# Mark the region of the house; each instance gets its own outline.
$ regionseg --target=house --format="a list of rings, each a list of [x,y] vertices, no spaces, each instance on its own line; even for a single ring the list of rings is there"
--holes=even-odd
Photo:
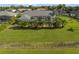
[[[19,20],[27,20],[38,19],[36,20],[40,19],[44,19],[51,20],[53,16],[52,17],[53,11],[49,11],[41,10],[33,10],[31,11],[25,11],[21,17],[20,16]]]
[[[14,13],[6,11],[1,11],[0,14],[0,21],[3,22],[8,20],[13,16],[15,16],[16,18],[17,13]]]

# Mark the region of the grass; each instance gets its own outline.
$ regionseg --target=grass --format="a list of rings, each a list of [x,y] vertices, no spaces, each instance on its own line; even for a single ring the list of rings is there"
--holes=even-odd
[[[75,42],[79,42],[79,25],[78,27],[79,23],[79,22],[75,21],[75,19],[68,17],[64,16],[60,16],[60,17],[62,20],[66,20],[66,22],[67,22],[65,27],[61,29],[47,29],[33,30],[16,30],[10,29],[0,32],[0,47],[4,47],[5,48],[0,48],[0,53],[75,53],[79,53],[79,52],[78,52],[79,48],[55,48],[51,49],[53,48],[49,49],[48,48],[44,49],[37,49],[37,47],[34,49],[30,48],[32,49],[25,49],[27,48],[22,49],[22,47],[20,48],[14,48],[12,49],[13,48],[9,48],[8,49],[9,45],[14,45],[15,43],[15,47],[17,44],[18,46],[22,44],[26,44],[26,42],[29,47],[30,45],[29,44],[33,45],[37,45],[40,46],[40,43],[42,47],[44,45],[45,47],[45,42],[50,43],[52,42],[53,43],[57,44],[59,42],[70,42],[74,41]],[[72,27],[72,28],[76,30],[73,32],[66,30]]]
[[[79,54],[79,48],[56,48],[54,49],[0,49],[0,54]]]
[[[78,20],[76,19],[65,16],[59,16],[61,19],[66,21],[67,23],[65,28],[70,28],[68,27],[77,28],[79,29],[79,25],[78,27],[79,22],[75,20]]]
[[[10,41],[15,42],[20,41],[24,42],[22,41],[26,42],[24,41],[29,42],[49,42],[54,41],[52,42],[65,41],[69,41],[73,40],[71,41],[75,40],[76,41],[77,40],[78,42],[79,38],[79,32],[75,33],[77,32],[70,32],[66,30],[66,31],[63,29],[50,30],[48,29],[44,29],[40,30],[8,30],[0,33],[0,41],[9,42]]]

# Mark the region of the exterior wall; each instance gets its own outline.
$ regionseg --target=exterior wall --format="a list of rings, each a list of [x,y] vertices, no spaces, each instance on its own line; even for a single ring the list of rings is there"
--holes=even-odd
[[[74,14],[70,14],[70,16],[75,17],[73,16],[77,16]]]
[[[51,18],[51,16],[32,16],[31,19],[39,19],[37,20],[41,19],[50,20]]]

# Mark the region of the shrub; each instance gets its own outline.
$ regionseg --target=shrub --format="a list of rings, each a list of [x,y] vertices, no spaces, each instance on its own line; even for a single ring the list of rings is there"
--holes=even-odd
[[[68,31],[74,32],[74,29],[73,28],[69,28]]]
[[[21,27],[26,27],[26,26],[28,22],[26,21],[16,20],[16,24],[20,26]]]
[[[14,24],[16,21],[16,17],[12,16],[14,17],[10,17],[12,18],[7,22],[10,24]]]
[[[10,24],[6,23],[2,23],[0,26],[0,31],[5,30],[8,26]]]
[[[55,18],[55,21],[54,19],[53,24],[54,28],[60,28],[64,27],[64,22],[66,21],[64,21],[59,18]]]

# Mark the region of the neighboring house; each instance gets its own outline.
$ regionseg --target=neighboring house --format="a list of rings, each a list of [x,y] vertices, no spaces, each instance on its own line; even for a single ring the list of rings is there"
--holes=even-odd
[[[35,10],[49,10],[46,8],[38,8]]]
[[[19,8],[21,9],[17,9],[17,11],[22,13],[23,12],[31,10],[31,9]]]
[[[14,12],[14,13],[18,11],[15,9],[9,8],[11,9],[7,9],[8,12]]]
[[[13,16],[15,16],[16,18],[17,13],[14,13],[6,11],[1,11],[0,14],[0,21],[3,22],[8,20]]]
[[[20,16],[19,20],[27,20],[38,19],[36,20],[40,19],[44,19],[51,20],[53,16],[52,17],[53,11],[48,11],[38,10],[34,10],[32,11],[25,11],[21,17]]]
[[[12,12],[14,12],[14,13],[18,11],[15,9],[13,9]]]
[[[59,15],[67,15],[66,11],[61,9],[57,9],[59,10],[53,10],[54,12],[54,14]]]
[[[16,9],[20,12],[23,12],[27,10],[23,8],[24,9]]]
[[[48,7],[37,7],[36,10],[48,10]]]
[[[79,10],[75,11],[71,11],[69,12],[69,16],[76,18],[79,18]]]

